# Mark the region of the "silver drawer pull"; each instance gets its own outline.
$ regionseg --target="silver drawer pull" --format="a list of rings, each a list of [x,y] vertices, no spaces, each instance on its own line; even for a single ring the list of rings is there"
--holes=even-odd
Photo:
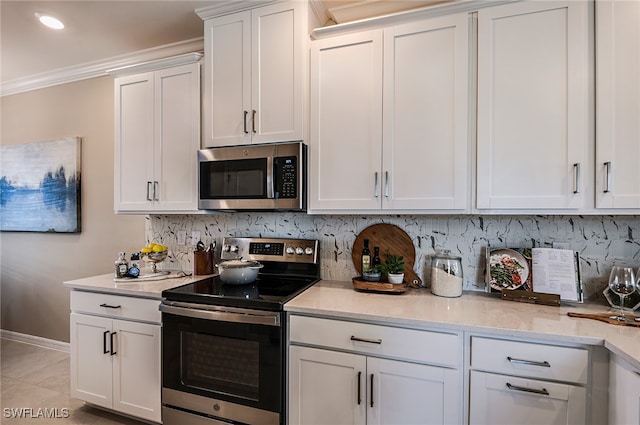
[[[543,395],[549,396],[549,392],[544,388],[540,390],[538,389],[534,389],[523,387],[512,385],[511,384],[507,382],[506,385],[509,390],[511,390],[525,392]]]
[[[382,344],[382,340],[380,339],[374,339],[360,338],[355,336],[351,336],[351,341],[363,342],[367,343],[376,344]]]
[[[100,307],[115,309],[119,309],[122,307],[119,305],[115,306],[104,303],[99,305],[101,306]]]
[[[545,367],[551,367],[550,363],[546,361],[540,362],[513,358],[509,356],[507,358],[510,363],[527,365]]]

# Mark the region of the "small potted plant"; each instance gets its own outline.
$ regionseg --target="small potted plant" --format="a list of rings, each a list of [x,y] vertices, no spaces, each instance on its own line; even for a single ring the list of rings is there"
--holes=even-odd
[[[387,277],[389,283],[402,284],[404,280],[404,264],[403,257],[391,254],[387,254],[384,264],[381,265],[384,273]]]
[[[376,282],[380,281],[382,274],[380,265],[374,265],[368,270],[362,273],[362,277],[364,281],[372,282]]]

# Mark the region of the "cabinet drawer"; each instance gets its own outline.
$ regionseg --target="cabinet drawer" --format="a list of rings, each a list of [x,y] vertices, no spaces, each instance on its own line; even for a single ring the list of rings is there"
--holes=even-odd
[[[478,337],[472,337],[471,346],[471,367],[476,370],[481,370],[517,376],[540,378],[586,384],[588,375],[588,351],[584,349],[541,344],[526,342],[511,341]]]
[[[290,319],[290,343],[299,343],[376,355],[384,356],[453,367],[459,367],[461,363],[461,351],[462,341],[460,336],[456,334],[416,330],[335,320],[292,315]]]
[[[111,317],[157,323],[161,323],[161,314],[159,310],[160,300],[131,297],[116,295],[72,290],[70,297],[71,311]]]

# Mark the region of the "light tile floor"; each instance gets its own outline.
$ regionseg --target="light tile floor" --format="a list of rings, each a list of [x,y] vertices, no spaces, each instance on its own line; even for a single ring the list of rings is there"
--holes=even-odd
[[[145,423],[137,421],[86,405],[81,401],[70,397],[70,353],[7,339],[0,339],[0,423],[10,425],[145,425]],[[23,417],[16,417],[19,413]]]

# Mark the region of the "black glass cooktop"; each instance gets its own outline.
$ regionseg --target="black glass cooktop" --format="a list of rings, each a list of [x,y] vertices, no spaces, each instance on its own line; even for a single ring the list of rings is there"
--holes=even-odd
[[[283,310],[283,304],[290,300],[320,279],[313,277],[284,277],[280,276],[272,277],[259,276],[257,280],[253,283],[242,285],[232,285],[223,283],[217,276],[163,291],[161,295],[169,301],[175,301],[202,304],[249,308],[264,310],[279,311]]]

